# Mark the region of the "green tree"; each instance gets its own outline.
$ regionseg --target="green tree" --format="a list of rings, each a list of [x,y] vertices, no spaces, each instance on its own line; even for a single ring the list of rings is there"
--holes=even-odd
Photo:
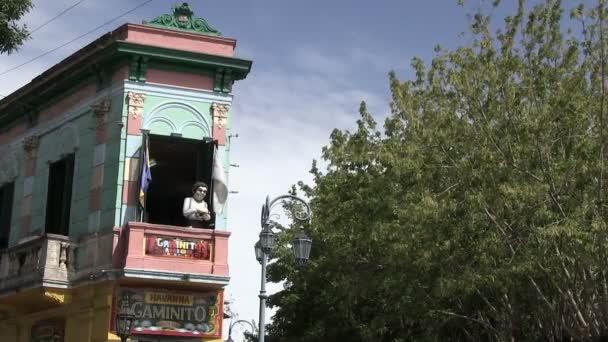
[[[17,23],[33,6],[31,0],[2,0],[0,3],[0,53],[5,53],[9,54],[18,50],[18,49],[26,40],[31,37],[26,25],[21,25]]]
[[[322,156],[329,166],[323,173],[313,164],[314,185],[300,184],[300,189],[311,199],[314,215],[309,231],[313,239],[313,254],[307,267],[298,269],[285,246],[276,252],[277,261],[269,268],[270,281],[285,281],[286,289],[272,296],[269,304],[279,308],[268,332],[279,341],[473,341],[602,340],[608,337],[608,282],[607,253],[605,73],[607,2],[601,0],[589,9],[577,5],[567,16],[561,0],[519,1],[516,13],[504,18],[504,26],[493,34],[490,16],[478,11],[471,19],[472,44],[451,50],[439,48],[429,65],[416,57],[412,62],[416,77],[402,82],[391,72],[392,112],[380,131],[363,102],[355,132],[334,130]],[[289,229],[281,238],[289,241]]]

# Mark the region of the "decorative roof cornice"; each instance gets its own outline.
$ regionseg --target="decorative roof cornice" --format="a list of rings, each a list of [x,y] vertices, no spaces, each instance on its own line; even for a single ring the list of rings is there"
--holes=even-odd
[[[164,14],[155,18],[149,22],[144,21],[143,24],[145,25],[169,29],[191,32],[208,35],[217,36],[221,36],[220,31],[210,26],[205,19],[198,17],[194,17],[194,13],[187,2],[182,4],[182,5],[173,7],[173,14]]]

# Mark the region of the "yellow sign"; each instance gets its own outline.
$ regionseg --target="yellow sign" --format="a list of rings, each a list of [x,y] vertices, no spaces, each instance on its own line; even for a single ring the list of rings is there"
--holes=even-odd
[[[192,295],[179,294],[162,292],[145,292],[145,303],[148,304],[176,305],[183,306],[193,306],[194,299]]]

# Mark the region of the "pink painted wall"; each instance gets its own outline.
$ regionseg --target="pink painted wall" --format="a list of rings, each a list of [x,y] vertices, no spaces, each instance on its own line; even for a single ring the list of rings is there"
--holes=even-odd
[[[118,82],[121,82],[128,79],[129,75],[129,67],[128,65],[124,65],[117,70],[112,74],[112,78],[111,83],[114,84]]]
[[[38,117],[38,122],[41,123],[52,119],[64,113],[77,104],[90,97],[93,97],[96,93],[96,84],[90,83],[80,88],[49,107],[40,113]]]
[[[147,82],[152,83],[165,84],[198,89],[207,90],[213,90],[214,83],[214,79],[211,77],[186,73],[148,68],[147,73]]]
[[[21,123],[6,131],[4,133],[0,134],[0,145],[2,145],[10,143],[16,139],[19,136],[27,131],[27,124],[25,123]]]
[[[43,111],[39,113],[37,121],[38,126],[63,114],[79,103],[82,102],[96,94],[96,85],[91,83],[82,87],[48,107]],[[20,123],[0,135],[0,145],[13,142],[28,130],[26,123]]]
[[[236,44],[236,40],[228,38],[217,37],[185,32],[165,30],[157,28],[140,25],[128,24],[128,28],[119,39],[123,39],[132,43],[162,47],[208,54],[233,57],[234,51]]]

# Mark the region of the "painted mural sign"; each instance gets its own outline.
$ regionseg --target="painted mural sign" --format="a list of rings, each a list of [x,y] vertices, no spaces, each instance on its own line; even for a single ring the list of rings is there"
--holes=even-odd
[[[50,320],[46,321],[39,322],[32,326],[31,333],[31,340],[34,342],[47,342],[64,341],[64,330],[65,322],[61,320]]]
[[[191,259],[210,260],[211,254],[211,240],[181,238],[164,236],[148,235],[146,238],[146,254],[156,256],[166,256],[186,258]]]
[[[127,312],[135,317],[132,333],[138,334],[190,337],[221,337],[222,325],[222,311],[223,291],[202,293],[194,292],[183,292],[144,288],[130,288],[122,287],[115,290],[113,309],[114,318],[111,323],[115,325],[115,315],[120,312]]]

